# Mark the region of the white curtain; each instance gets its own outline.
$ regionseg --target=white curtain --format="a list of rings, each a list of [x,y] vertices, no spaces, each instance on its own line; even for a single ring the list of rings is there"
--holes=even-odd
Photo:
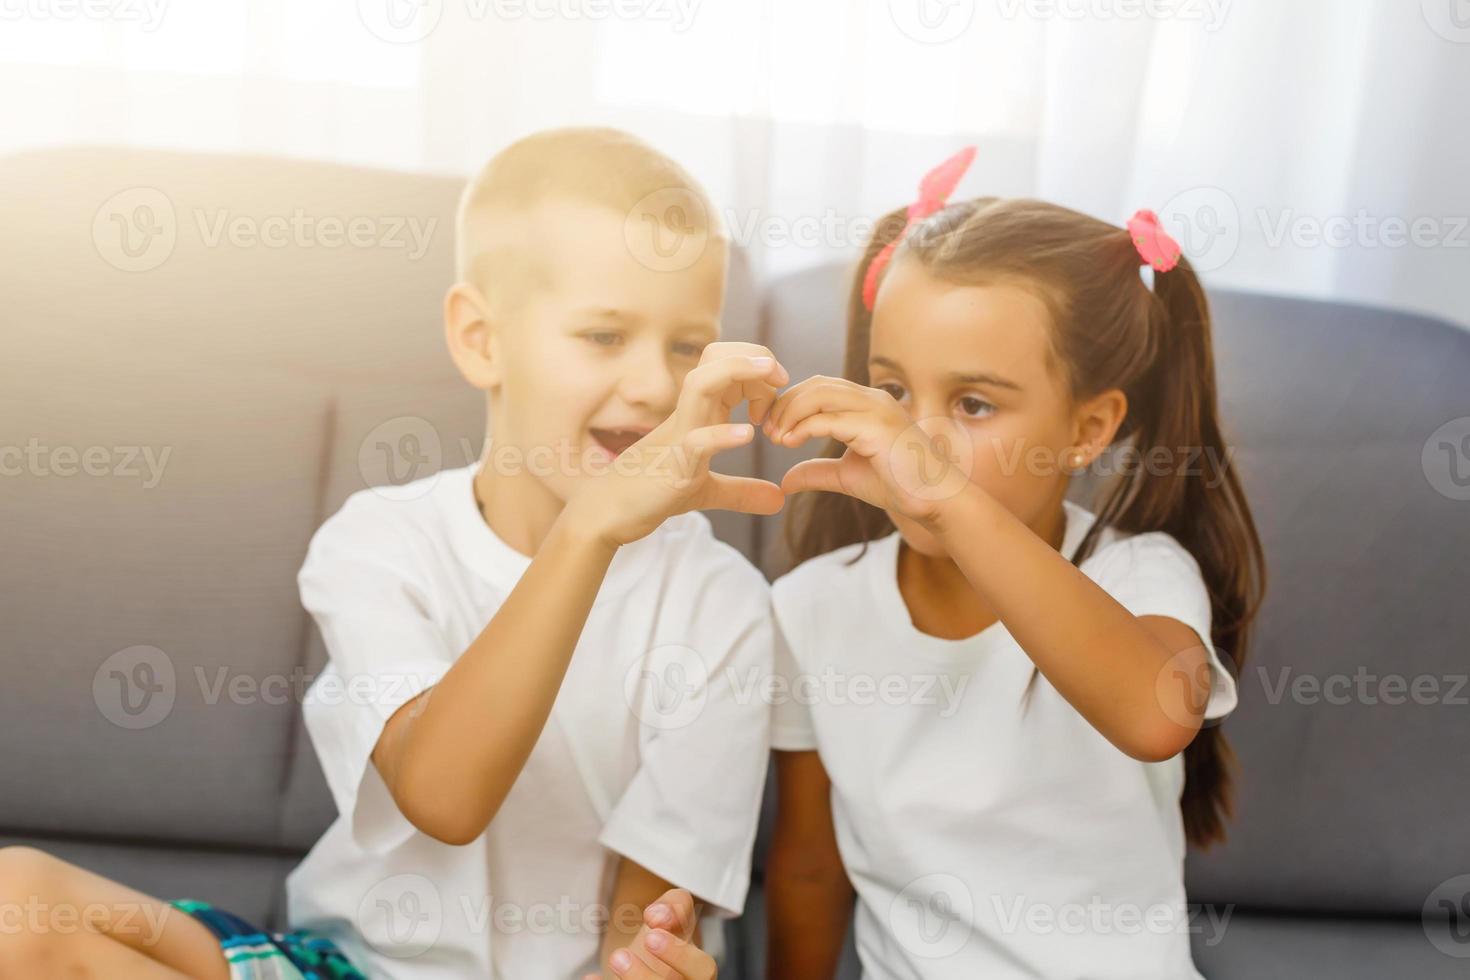
[[[1158,209],[1212,284],[1388,305],[1470,320],[1470,0],[0,0],[0,152],[75,141],[294,156],[465,175],[506,142],[538,128],[579,122],[619,125],[653,140],[702,178],[763,271],[772,275],[856,251],[874,216],[909,199],[917,175],[964,143],[978,143],[980,155],[960,193],[1040,196],[1122,223],[1139,206]]]

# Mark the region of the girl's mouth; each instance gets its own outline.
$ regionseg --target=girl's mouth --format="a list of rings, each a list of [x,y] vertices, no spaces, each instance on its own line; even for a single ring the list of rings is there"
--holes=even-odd
[[[616,457],[643,437],[650,430],[629,428],[625,429],[606,429],[593,427],[589,430],[595,442],[612,456]]]

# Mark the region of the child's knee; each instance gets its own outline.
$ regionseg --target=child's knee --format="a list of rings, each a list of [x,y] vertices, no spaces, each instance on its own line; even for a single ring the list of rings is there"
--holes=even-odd
[[[0,901],[4,901],[1,909],[30,898],[50,895],[60,886],[67,864],[60,859],[40,849],[22,845],[0,847]]]

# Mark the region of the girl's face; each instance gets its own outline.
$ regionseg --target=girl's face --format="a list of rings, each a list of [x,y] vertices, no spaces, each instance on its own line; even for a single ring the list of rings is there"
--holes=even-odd
[[[951,456],[975,483],[1039,533],[1058,514],[1069,478],[1067,471],[1088,428],[1088,413],[1073,405],[1068,387],[1050,352],[1051,319],[1044,303],[1032,292],[1015,284],[957,285],[932,276],[918,260],[900,255],[889,269],[878,294],[872,321],[868,367],[871,387],[888,391],[931,436],[944,433]],[[923,555],[942,556],[945,550],[922,525],[888,512],[907,544]]]

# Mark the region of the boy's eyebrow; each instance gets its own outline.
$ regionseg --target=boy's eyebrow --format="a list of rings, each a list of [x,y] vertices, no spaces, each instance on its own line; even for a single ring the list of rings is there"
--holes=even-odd
[[[572,317],[578,319],[590,319],[607,320],[630,325],[638,320],[636,316],[618,308],[593,306],[572,310]]]
[[[952,371],[947,374],[947,378],[954,384],[976,384],[1021,391],[1021,386],[1015,382],[1001,376],[986,372],[966,372]],[[902,373],[900,366],[890,359],[880,356],[874,356],[869,359],[869,364],[885,367],[898,373]]]

